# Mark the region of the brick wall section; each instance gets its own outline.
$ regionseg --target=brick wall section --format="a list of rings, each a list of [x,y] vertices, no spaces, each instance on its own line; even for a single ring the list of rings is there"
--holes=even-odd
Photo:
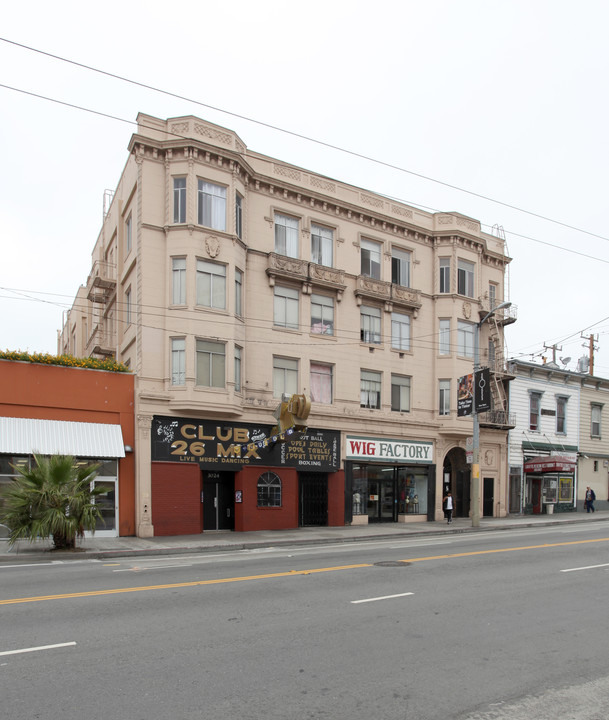
[[[298,475],[296,470],[288,468],[266,468],[258,467],[246,467],[240,472],[235,474],[235,490],[241,490],[243,494],[243,503],[235,503],[235,530],[240,531],[271,530],[298,528]],[[282,506],[278,508],[257,508],[257,482],[260,475],[267,471],[275,472],[282,480]]]
[[[328,526],[344,526],[345,522],[345,490],[344,471],[328,474]]]

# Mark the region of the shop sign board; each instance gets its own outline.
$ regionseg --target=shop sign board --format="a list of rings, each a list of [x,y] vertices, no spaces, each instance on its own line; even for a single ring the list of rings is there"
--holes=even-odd
[[[151,461],[197,463],[203,468],[221,470],[240,470],[243,466],[252,465],[279,467],[283,466],[311,472],[334,472],[340,469],[340,432],[307,428],[305,432],[282,433],[282,439],[271,435],[272,425],[258,425],[243,423],[227,424],[220,421],[154,416],[151,429]]]
[[[433,462],[433,446],[432,442],[350,436],[346,436],[346,460],[361,460],[393,462],[404,464],[416,464],[423,463],[428,464]]]

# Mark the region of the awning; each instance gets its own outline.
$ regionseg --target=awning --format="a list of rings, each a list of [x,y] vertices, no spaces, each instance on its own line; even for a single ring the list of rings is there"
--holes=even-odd
[[[557,472],[574,472],[576,464],[571,457],[565,456],[542,456],[529,459],[524,464],[524,473],[530,473]]]
[[[95,458],[110,458],[125,457],[121,425],[45,420],[39,419],[0,417],[0,454],[25,455],[33,454],[50,455],[59,454]]]

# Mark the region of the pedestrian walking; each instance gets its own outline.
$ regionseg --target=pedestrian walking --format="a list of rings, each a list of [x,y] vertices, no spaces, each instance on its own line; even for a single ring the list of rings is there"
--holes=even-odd
[[[588,485],[586,489],[585,501],[585,505],[587,513],[595,512],[594,503],[596,498],[594,490],[591,489]]]
[[[452,515],[454,507],[453,498],[451,492],[447,491],[446,495],[443,499],[444,512],[447,519],[447,524],[452,524]]]

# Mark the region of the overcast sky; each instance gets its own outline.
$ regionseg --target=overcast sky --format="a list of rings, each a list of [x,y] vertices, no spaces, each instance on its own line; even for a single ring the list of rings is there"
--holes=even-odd
[[[510,256],[509,298],[518,309],[518,320],[507,332],[508,355],[538,362],[545,345],[558,344],[557,359],[571,357],[570,368],[587,352],[581,334],[598,336],[594,375],[609,377],[609,236],[607,204],[609,149],[607,138],[609,57],[607,38],[609,3],[605,0],[502,0],[376,0],[311,0],[306,3],[242,0],[227,3],[106,0],[102,3],[27,0],[4,7],[0,35],[0,84],[125,120],[111,119],[0,86],[0,155],[0,348],[56,353],[56,334],[80,284],[86,283],[93,246],[101,227],[104,189],[114,189],[127,159],[127,147],[138,111],[164,118],[192,114],[235,130],[250,149],[433,211],[457,211],[480,220],[488,232],[494,224],[504,227]],[[188,101],[136,86],[11,44],[8,40],[186,97]],[[404,169],[395,170],[282,133],[244,118],[276,126]]]

